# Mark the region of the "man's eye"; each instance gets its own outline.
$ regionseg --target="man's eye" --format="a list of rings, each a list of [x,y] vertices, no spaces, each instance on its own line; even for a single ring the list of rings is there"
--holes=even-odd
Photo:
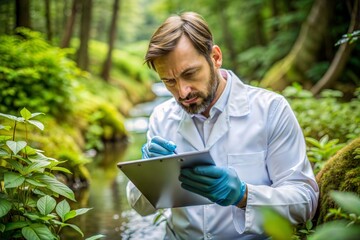
[[[176,80],[174,79],[165,79],[167,80],[163,80],[164,84],[167,86],[168,86],[172,87],[176,85]]]

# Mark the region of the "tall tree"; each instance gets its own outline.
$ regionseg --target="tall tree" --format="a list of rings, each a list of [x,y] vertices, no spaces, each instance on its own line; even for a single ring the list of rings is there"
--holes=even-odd
[[[112,53],[116,36],[117,22],[119,10],[119,5],[120,7],[121,1],[119,0],[114,0],[113,11],[109,34],[108,51],[107,56],[103,64],[102,73],[101,71],[101,76],[104,80],[109,81],[112,62]]]
[[[84,70],[88,70],[89,64],[88,48],[88,44],[90,37],[91,24],[92,8],[92,0],[83,0],[81,1],[82,7],[82,11],[80,27],[80,45],[77,52],[77,63],[80,68]]]
[[[69,47],[71,38],[72,36],[75,23],[76,16],[81,6],[79,0],[73,0],[72,3],[71,12],[67,19],[65,30],[62,38],[60,46],[61,48],[65,48]]]
[[[46,22],[47,38],[50,43],[52,40],[52,36],[53,32],[52,34],[51,13],[50,0],[44,0],[45,4],[45,16]]]
[[[343,71],[348,60],[350,56],[355,44],[350,44],[349,42],[345,42],[347,43],[341,44],[332,61],[330,66],[323,77],[313,86],[311,90],[315,95],[325,88],[330,87],[340,76]],[[351,20],[348,31],[349,34],[359,29],[360,25],[360,12],[359,1],[355,0],[352,6],[351,5],[351,1],[347,0],[349,6],[350,4],[352,11],[351,16]]]
[[[305,75],[306,71],[310,69],[312,65],[316,62],[318,53],[326,37],[329,33],[328,28],[330,18],[335,8],[336,0],[315,0],[310,12],[306,20],[302,25],[298,38],[287,56],[275,64],[268,71],[261,82],[261,86],[265,87],[269,87],[275,90],[281,90],[295,81],[300,82],[307,86],[307,78]]]
[[[31,28],[30,8],[30,0],[16,0],[16,4],[15,11],[16,20],[15,27],[24,27]]]

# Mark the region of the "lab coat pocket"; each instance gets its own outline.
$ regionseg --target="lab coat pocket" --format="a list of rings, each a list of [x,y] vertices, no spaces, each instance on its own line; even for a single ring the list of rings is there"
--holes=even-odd
[[[228,154],[227,160],[228,162],[228,167],[235,169],[237,173],[239,178],[244,181],[251,184],[267,184],[269,181],[268,172],[267,174],[265,159],[265,151],[261,152],[241,154]]]

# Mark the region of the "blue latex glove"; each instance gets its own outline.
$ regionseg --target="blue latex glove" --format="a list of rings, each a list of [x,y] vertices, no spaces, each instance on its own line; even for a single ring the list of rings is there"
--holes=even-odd
[[[149,158],[167,155],[171,155],[176,153],[174,151],[176,148],[176,144],[171,141],[166,140],[158,136],[155,136],[147,143],[143,145],[142,150],[142,158]]]
[[[185,189],[190,191],[201,195],[222,206],[237,205],[243,198],[247,188],[245,183],[238,178],[237,174],[234,169],[217,167],[218,166],[198,166],[191,169],[182,169],[179,179],[182,183],[181,186]]]

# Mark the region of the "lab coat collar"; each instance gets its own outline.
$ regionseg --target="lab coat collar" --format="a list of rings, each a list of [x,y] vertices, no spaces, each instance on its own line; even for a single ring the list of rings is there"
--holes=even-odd
[[[249,105],[247,92],[246,87],[236,75],[232,71],[228,71],[228,73],[232,79],[231,84],[231,89],[230,94],[225,111],[220,114],[215,125],[214,126],[205,147],[200,135],[195,133],[198,131],[190,115],[183,111],[182,117],[180,122],[178,131],[195,149],[199,150],[208,149],[212,147],[217,141],[229,131],[230,127],[230,123],[229,118],[233,116],[238,117],[247,115],[249,112]]]

